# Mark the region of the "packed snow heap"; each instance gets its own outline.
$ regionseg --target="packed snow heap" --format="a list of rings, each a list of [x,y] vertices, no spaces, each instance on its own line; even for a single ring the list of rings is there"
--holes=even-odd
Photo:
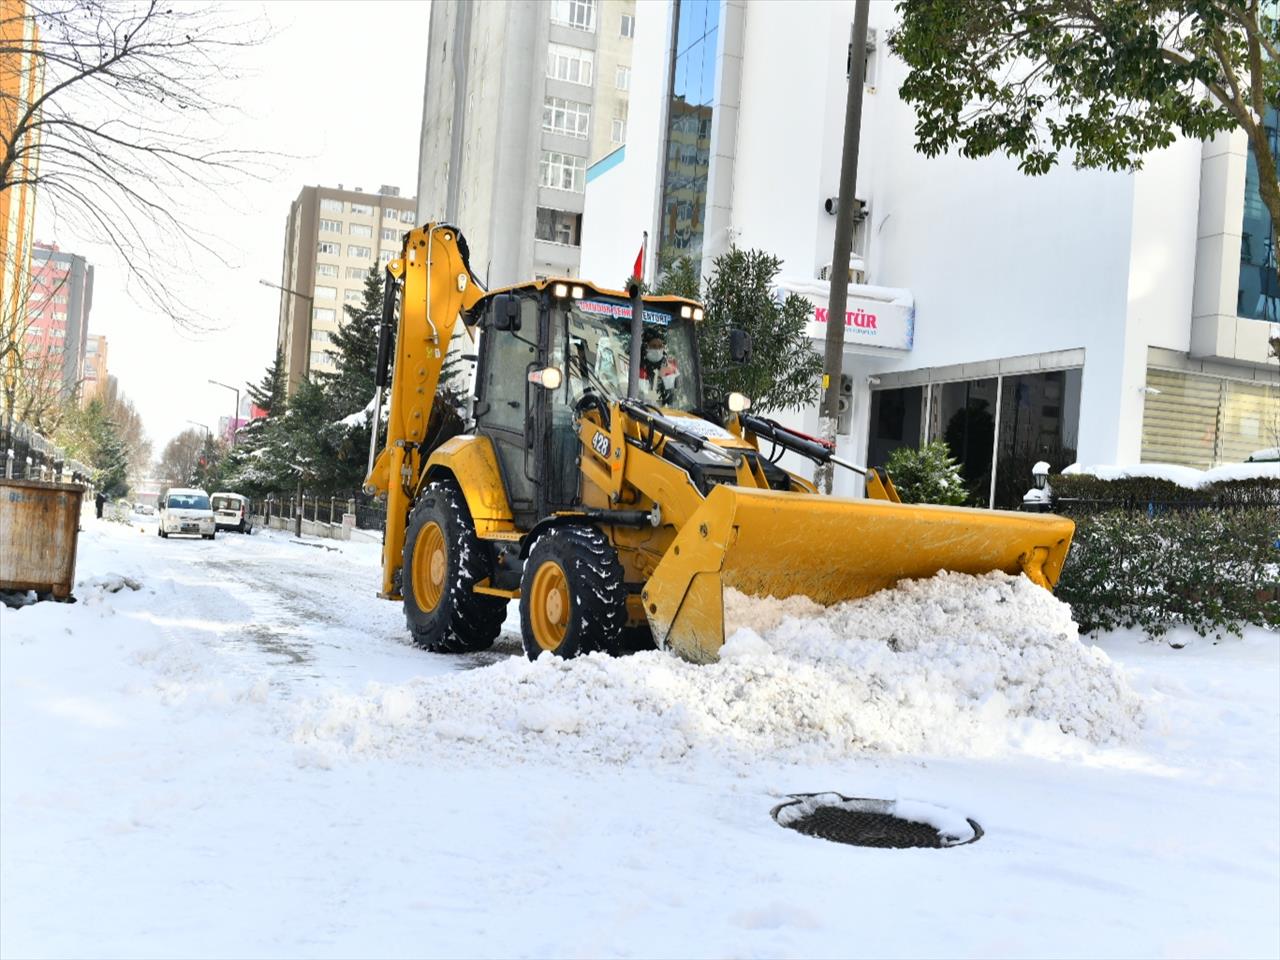
[[[568,661],[545,654],[534,663],[517,656],[483,668],[423,678],[398,686],[371,685],[362,695],[337,695],[299,705],[293,739],[319,763],[347,756],[423,752],[438,758],[473,756],[478,742],[494,762],[558,759],[624,763],[634,758],[675,761],[710,753],[730,762],[831,760],[869,751],[988,756],[1070,738],[1097,744],[1125,741],[1143,722],[1141,700],[1103,651],[1081,642],[1067,606],[1021,576],[941,573],[928,580],[905,582],[867,598],[824,609],[804,598],[757,599],[730,592],[726,602],[727,640],[718,663],[698,666],[656,650],[618,659],[596,654]]]

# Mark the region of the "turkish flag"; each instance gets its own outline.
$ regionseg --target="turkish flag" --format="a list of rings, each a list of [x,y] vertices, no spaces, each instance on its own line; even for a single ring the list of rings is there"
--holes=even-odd
[[[647,232],[645,232],[643,241],[635,261],[633,268],[632,277],[640,281],[643,281],[644,262],[647,244]]]

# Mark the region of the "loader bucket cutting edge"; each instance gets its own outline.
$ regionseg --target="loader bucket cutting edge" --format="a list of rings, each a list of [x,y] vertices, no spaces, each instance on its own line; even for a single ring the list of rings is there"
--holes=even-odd
[[[681,531],[645,586],[642,599],[655,639],[689,661],[713,662],[724,640],[723,588],[729,586],[751,596],[806,596],[825,606],[868,595],[904,579],[927,578],[942,570],[981,575],[995,570],[1025,575],[1047,589],[1057,582],[1074,529],[1073,522],[1059,516],[928,505],[916,505],[718,486]]]

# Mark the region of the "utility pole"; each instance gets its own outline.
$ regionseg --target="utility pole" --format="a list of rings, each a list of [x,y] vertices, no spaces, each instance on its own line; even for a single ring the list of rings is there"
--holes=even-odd
[[[866,40],[869,6],[869,0],[856,0],[853,28],[852,52],[848,85],[833,253],[831,267],[824,360],[823,397],[820,420],[820,438],[834,444],[837,432],[850,261],[853,235],[855,196],[866,56]],[[834,465],[829,461],[818,466],[815,473],[815,483],[820,492],[831,494]]]

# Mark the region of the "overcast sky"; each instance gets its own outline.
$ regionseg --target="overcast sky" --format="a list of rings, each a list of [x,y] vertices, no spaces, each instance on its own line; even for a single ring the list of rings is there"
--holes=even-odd
[[[258,284],[259,279],[280,282],[284,224],[289,205],[304,185],[358,186],[372,193],[382,184],[398,185],[404,197],[415,194],[428,24],[429,2],[329,0],[323,3],[272,2],[243,7],[245,13],[263,12],[275,35],[246,58],[251,75],[229,92],[245,113],[234,132],[237,144],[291,155],[268,182],[247,182],[232,196],[213,198],[194,190],[190,210],[202,228],[221,240],[231,254],[229,267],[206,255],[172,279],[189,303],[198,303],[222,325],[216,333],[194,340],[129,294],[124,270],[113,252],[59,227],[45,207],[38,210],[36,236],[87,258],[95,268],[94,299],[88,332],[108,336],[108,368],[140,411],[157,458],[169,439],[198,420],[216,431],[218,416],[232,414],[232,392],[206,383],[211,378],[239,387],[260,379],[275,351],[279,294]]]

